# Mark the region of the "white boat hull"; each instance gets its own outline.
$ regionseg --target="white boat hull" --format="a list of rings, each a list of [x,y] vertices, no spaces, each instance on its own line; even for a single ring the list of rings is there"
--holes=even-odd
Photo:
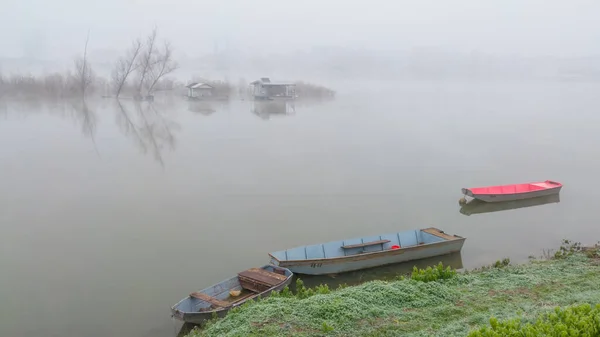
[[[540,190],[528,192],[521,193],[505,194],[474,194],[468,189],[463,189],[463,194],[467,195],[467,196],[487,202],[500,202],[509,201],[520,200],[539,197],[552,195],[560,193],[562,186],[559,187]]]
[[[416,260],[445,255],[461,251],[465,238],[460,238],[452,240],[420,245],[393,250],[389,250],[373,253],[326,259],[322,259],[299,261],[278,261],[272,258],[271,263],[288,269],[296,274],[319,275],[340,273],[411,261]]]

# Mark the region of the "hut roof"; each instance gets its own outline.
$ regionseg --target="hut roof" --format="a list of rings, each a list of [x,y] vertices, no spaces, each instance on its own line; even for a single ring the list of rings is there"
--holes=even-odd
[[[187,88],[194,89],[211,89],[214,87],[206,83],[198,83],[194,82],[186,86]]]

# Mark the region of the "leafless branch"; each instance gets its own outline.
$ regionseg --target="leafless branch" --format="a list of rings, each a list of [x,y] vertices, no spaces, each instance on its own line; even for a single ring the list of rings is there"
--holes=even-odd
[[[173,60],[173,51],[171,46],[169,42],[165,42],[163,52],[158,54],[156,68],[151,69],[150,76],[151,81],[148,89],[148,93],[151,94],[153,90],[159,81],[165,76],[172,72],[178,68],[177,62]]]
[[[112,75],[113,84],[115,88],[115,93],[117,98],[118,98],[124,87],[131,73],[136,70],[138,57],[142,48],[142,43],[140,39],[136,39],[132,44],[127,54],[119,59],[115,65]]]
[[[142,89],[148,74],[152,71],[156,61],[155,55],[156,51],[157,28],[155,27],[150,35],[146,38],[146,42],[144,47],[141,53],[139,63],[138,65],[139,77],[137,88],[137,95],[141,95]]]
[[[82,96],[85,96],[87,90],[93,81],[93,72],[89,63],[87,59],[87,51],[89,39],[89,29],[86,40],[82,59],[78,58],[74,61],[75,65],[77,80],[80,92]]]

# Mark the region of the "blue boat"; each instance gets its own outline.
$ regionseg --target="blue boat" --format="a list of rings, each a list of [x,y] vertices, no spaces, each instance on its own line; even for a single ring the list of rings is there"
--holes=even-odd
[[[319,275],[340,273],[376,267],[391,264],[439,256],[461,251],[466,238],[455,235],[450,235],[439,229],[431,227],[423,229],[337,241],[297,247],[285,250],[269,253],[271,260],[271,264],[286,268],[297,274]]]
[[[288,269],[271,265],[266,265],[259,268],[252,268],[239,273],[237,275],[205,289],[192,293],[171,308],[172,316],[182,321],[196,324],[200,324],[212,318],[215,314],[219,317],[224,317],[229,310],[242,304],[251,299],[262,297],[267,297],[272,291],[279,291],[291,283],[294,274]]]

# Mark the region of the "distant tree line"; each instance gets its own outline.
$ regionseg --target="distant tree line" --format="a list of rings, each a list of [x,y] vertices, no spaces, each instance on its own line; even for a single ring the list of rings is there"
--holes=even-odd
[[[178,64],[173,58],[173,48],[168,40],[158,41],[158,31],[156,27],[145,39],[136,38],[126,52],[117,59],[113,67],[110,80],[96,75],[89,61],[88,54],[89,32],[87,36],[82,54],[74,59],[73,68],[63,73],[54,73],[36,77],[32,75],[14,74],[7,76],[0,73],[0,96],[6,96],[26,98],[36,96],[55,98],[63,98],[84,97],[88,94],[96,92],[100,88],[109,88],[113,96],[118,98],[121,94],[126,93],[136,98],[142,98],[151,95],[156,91],[172,88],[175,81],[166,77],[178,68]]]
[[[308,98],[325,99],[334,97],[336,93],[335,91],[329,88],[322,86],[314,84],[304,82],[300,81],[295,82],[296,88],[296,93],[299,98]]]
[[[57,72],[39,76],[20,74],[4,75],[0,72],[0,97],[12,97],[28,99],[35,98],[70,99],[95,94],[101,89],[104,96],[119,98],[124,95],[140,100],[150,98],[158,91],[179,88],[184,96],[187,92],[184,83],[178,82],[168,76],[178,69],[178,63],[174,60],[172,44],[167,40],[160,39],[156,26],[147,36],[134,39],[126,50],[115,60],[108,79],[96,74],[89,60],[88,47],[90,36],[88,32],[81,55],[74,58],[72,67],[63,72]],[[250,88],[245,79],[240,79],[237,86],[225,81],[193,78],[193,82],[202,82],[211,85],[214,89],[214,95],[220,97],[229,97],[237,91],[239,96],[251,96]],[[319,85],[296,81],[296,93],[299,98],[309,98],[324,99],[334,97],[336,91]]]

